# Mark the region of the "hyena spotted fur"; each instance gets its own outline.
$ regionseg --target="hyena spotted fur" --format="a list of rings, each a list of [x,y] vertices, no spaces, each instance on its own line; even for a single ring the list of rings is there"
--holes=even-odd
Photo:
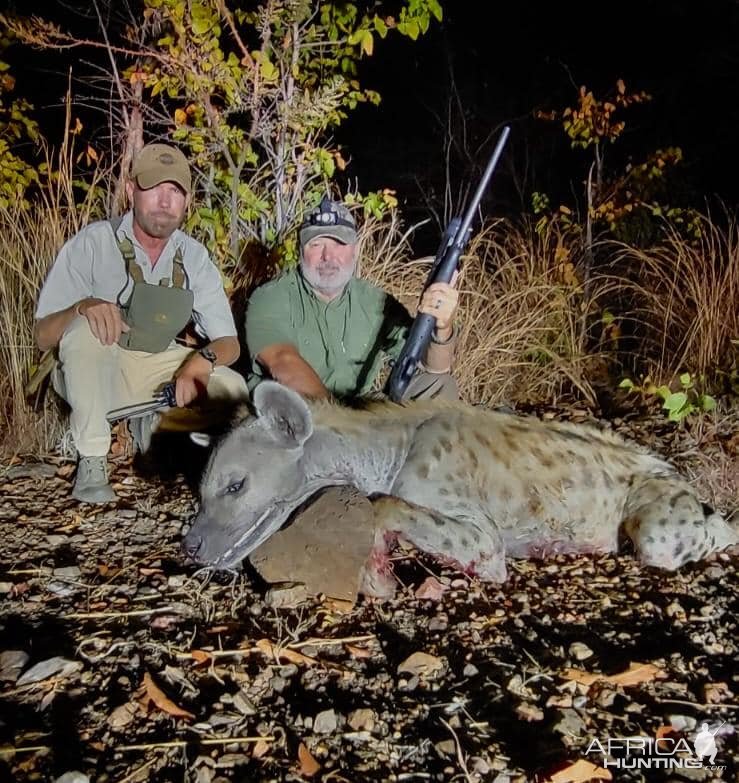
[[[706,512],[691,486],[667,463],[612,434],[582,425],[544,422],[458,403],[424,402],[401,405],[378,402],[361,411],[323,402],[307,404],[299,395],[274,382],[262,382],[254,392],[253,411],[219,442],[212,454],[201,485],[201,505],[183,547],[194,560],[223,569],[232,568],[283,525],[294,510],[325,486],[352,485],[373,499],[375,511],[375,546],[366,564],[362,590],[368,594],[387,595],[393,588],[386,552],[395,537],[402,536],[418,548],[482,578],[502,582],[506,576],[505,557],[542,557],[554,553],[612,552],[618,549],[620,532],[629,537],[642,563],[671,570],[738,542],[738,535],[719,514]]]

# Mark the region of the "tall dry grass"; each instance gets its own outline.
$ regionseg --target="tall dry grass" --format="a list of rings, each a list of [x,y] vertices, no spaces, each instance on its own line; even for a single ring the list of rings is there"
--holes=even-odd
[[[62,433],[63,421],[54,394],[47,394],[41,402],[25,399],[24,387],[40,356],[33,335],[35,305],[39,291],[51,262],[64,241],[88,222],[100,216],[102,207],[96,177],[89,189],[82,193],[73,184],[71,150],[67,146],[57,159],[46,163],[56,173],[38,194],[32,206],[24,210],[19,204],[0,209],[0,324],[3,336],[0,343],[0,455],[6,459],[16,454],[46,454],[53,450]]]
[[[593,308],[599,292],[593,290],[591,304],[586,304],[575,274],[583,253],[576,231],[566,235],[554,224],[539,234],[532,225],[495,221],[474,236],[463,259],[457,327],[458,333],[455,372],[464,399],[494,405],[506,402],[526,402],[557,399],[561,394],[574,392],[593,402],[595,396],[587,373],[594,355],[585,353],[587,324],[582,312]],[[432,259],[401,263],[409,249],[397,223],[388,228],[366,223],[362,235],[364,259],[361,274],[398,297],[413,312]]]
[[[706,216],[700,218],[701,235],[696,242],[688,242],[676,232],[668,229],[665,240],[658,246],[645,250],[613,243],[611,285],[616,280],[621,293],[630,299],[638,367],[655,381],[669,384],[679,372],[689,372],[709,387],[720,387],[720,374],[739,361],[739,227],[735,216],[728,215],[719,224]]]
[[[578,230],[550,224],[538,232],[530,223],[492,222],[474,236],[464,257],[458,324],[459,338],[455,371],[464,399],[482,403],[555,401],[564,394],[574,394],[592,403],[596,387],[607,383],[614,391],[623,374],[649,375],[657,384],[673,384],[678,374],[687,371],[709,391],[719,391],[722,374],[739,365],[739,226],[734,216],[717,223],[704,215],[700,240],[690,243],[677,232],[668,230],[662,243],[647,250],[615,242],[602,242],[596,249],[597,256],[608,261],[590,281],[586,296],[580,278],[585,253]],[[383,226],[369,222],[363,231],[364,257],[363,274],[398,297],[413,312],[432,259],[403,263],[410,250],[398,224]],[[609,330],[601,317],[610,311],[620,329]]]
[[[739,332],[739,228],[734,220],[727,220],[725,229],[705,217],[701,241],[691,245],[672,232],[660,246],[646,251],[613,242],[598,249],[612,259],[608,273],[593,277],[586,297],[577,274],[585,257],[578,230],[551,224],[539,232],[530,223],[491,222],[475,234],[463,259],[455,373],[464,399],[485,404],[554,402],[568,394],[594,402],[596,383],[603,383],[603,368],[615,368],[614,358],[624,344],[600,339],[599,314],[609,307],[621,322],[634,325],[630,346],[633,367],[662,384],[683,370],[715,379],[718,368],[728,366]],[[38,293],[52,259],[63,242],[90,221],[104,215],[104,191],[97,180],[85,194],[73,186],[71,153],[54,162],[58,174],[30,208],[0,209],[0,322],[4,337],[0,343],[0,454],[49,453],[58,441],[63,423],[53,393],[36,412],[24,398],[23,388],[39,355],[33,340],[33,314]],[[404,230],[398,217],[387,222],[365,221],[360,233],[361,274],[392,293],[413,311],[433,259],[410,260],[410,230]],[[608,381],[614,388],[619,379],[617,371]]]

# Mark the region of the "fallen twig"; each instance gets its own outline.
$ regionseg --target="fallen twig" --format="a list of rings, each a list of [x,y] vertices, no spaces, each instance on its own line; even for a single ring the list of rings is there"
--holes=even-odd
[[[64,620],[97,619],[124,618],[129,617],[144,616],[160,612],[172,612],[177,613],[177,607],[167,606],[165,607],[157,607],[149,609],[133,610],[126,612],[116,612],[110,611],[106,612],[74,613],[65,615]]]
[[[34,746],[20,747],[18,748],[5,746],[0,748],[0,756],[12,756],[21,753],[30,753],[49,752],[53,749],[48,746]]]
[[[473,783],[473,779],[467,766],[467,760],[462,748],[460,741],[457,734],[449,723],[440,717],[440,721],[452,735],[456,753],[457,760],[467,783]]]
[[[353,644],[359,642],[376,640],[376,636],[372,634],[367,635],[338,638],[318,639],[314,638],[300,642],[293,642],[284,646],[293,649],[298,649],[305,646],[313,646],[317,647],[326,646],[330,646],[336,644]]]
[[[708,709],[712,711],[716,711],[719,708],[739,709],[739,703],[722,702],[720,703],[704,703],[692,702],[685,700],[679,700],[658,698],[654,700],[661,704],[670,704],[684,706],[688,706],[700,709]]]
[[[269,742],[275,742],[277,738],[271,734],[267,736],[251,736],[227,738],[196,739],[190,740],[178,740],[159,743],[138,744],[122,746],[116,749],[119,751],[126,751],[177,748],[195,744],[206,745],[225,745],[233,743],[256,743],[260,741]]]
[[[39,568],[25,569],[11,569],[4,571],[5,574],[12,575],[33,575],[46,576],[52,574],[53,569],[46,567],[37,567]]]
[[[135,778],[142,772],[147,769],[155,763],[157,759],[151,759],[151,760],[142,765],[122,779],[117,783],[127,783]]]
[[[366,635],[323,639],[311,639],[279,646],[279,649],[288,649],[295,650],[307,646],[323,647],[339,644],[351,644],[376,640],[375,634]],[[240,648],[218,650],[202,649],[201,652],[213,659],[242,655],[246,655],[256,652],[265,652],[260,646],[245,646]],[[164,645],[153,643],[147,643],[143,646],[162,650],[167,654],[180,660],[190,660],[194,658],[191,651],[171,648]]]
[[[115,642],[108,647],[106,651],[96,655],[89,655],[85,652],[85,648],[90,644],[96,642],[99,637],[96,634],[83,640],[78,645],[76,653],[89,663],[97,663],[113,653],[115,650],[127,647],[135,644],[136,642],[132,640]]]

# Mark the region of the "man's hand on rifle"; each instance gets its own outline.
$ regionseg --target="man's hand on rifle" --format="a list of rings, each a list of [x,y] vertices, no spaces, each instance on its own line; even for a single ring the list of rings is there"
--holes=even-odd
[[[189,358],[180,368],[175,375],[175,387],[176,403],[178,407],[184,407],[199,397],[205,396],[210,376],[213,370],[213,365],[206,359],[197,353],[193,353]]]
[[[438,341],[443,342],[450,338],[452,332],[453,324],[458,305],[459,294],[455,287],[458,279],[458,272],[455,272],[450,283],[444,283],[440,282],[434,283],[427,288],[422,296],[418,311],[432,316],[436,319],[435,336]]]

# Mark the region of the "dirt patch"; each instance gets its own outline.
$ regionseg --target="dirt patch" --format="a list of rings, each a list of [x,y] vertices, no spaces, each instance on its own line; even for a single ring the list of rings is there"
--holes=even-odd
[[[270,583],[294,581],[305,585],[306,593],[312,595],[320,594],[341,600],[356,601],[361,570],[370,552],[374,538],[372,506],[368,500],[352,488],[338,488],[326,491],[298,516],[295,522],[271,537],[250,556],[250,561],[265,580]]]

